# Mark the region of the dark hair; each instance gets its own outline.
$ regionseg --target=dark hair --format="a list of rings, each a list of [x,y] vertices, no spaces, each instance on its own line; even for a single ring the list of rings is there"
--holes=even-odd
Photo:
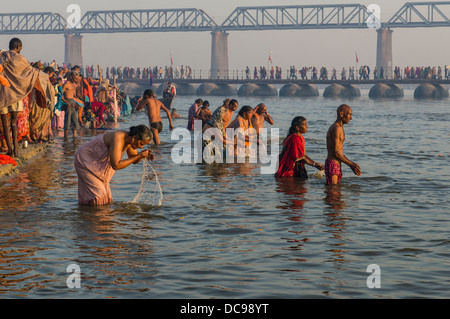
[[[302,122],[307,121],[305,120],[307,119],[302,116],[298,116],[294,118],[291,123],[291,128],[290,126],[288,136],[296,132],[296,127],[302,124]]]
[[[206,100],[204,101],[203,101],[202,105],[205,106],[209,106],[209,102],[210,101]]]
[[[197,104],[202,104],[203,102],[203,100],[201,99],[196,99],[195,102]]]
[[[230,99],[229,105],[231,105],[235,103],[239,103],[238,102],[236,99],[232,99],[231,101]]]
[[[44,69],[44,73],[51,74],[51,73],[55,73],[55,71],[53,67],[47,67]]]
[[[144,91],[144,96],[146,95],[150,97],[153,97],[154,93],[154,91],[150,89],[148,89]]]
[[[71,69],[71,71],[75,71],[77,69],[81,69],[81,67],[77,65],[73,66]]]
[[[17,48],[22,47],[22,42],[21,40],[17,38],[14,38],[10,40],[9,44],[9,48],[10,50],[19,49]]]
[[[244,114],[245,113],[249,112],[249,111],[253,110],[251,106],[246,105],[242,107],[241,108],[238,113],[238,115],[242,117]]]
[[[150,142],[153,138],[153,134],[149,128],[147,126],[143,125],[139,125],[137,126],[133,126],[131,127],[129,132],[129,136],[134,137],[141,141],[150,140]]]

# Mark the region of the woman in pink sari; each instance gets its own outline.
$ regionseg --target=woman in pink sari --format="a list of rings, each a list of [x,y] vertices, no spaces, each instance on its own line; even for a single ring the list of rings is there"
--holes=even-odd
[[[320,170],[324,169],[323,165],[314,161],[306,155],[305,146],[305,141],[303,135],[307,132],[308,128],[307,122],[304,117],[299,116],[294,118],[290,127],[288,136],[283,144],[283,149],[279,157],[279,168],[275,175],[277,177],[289,177],[294,176],[306,178],[308,177],[305,167],[305,163]]]
[[[124,169],[130,165],[139,163],[142,159],[147,158],[154,161],[154,156],[150,150],[145,150],[138,153],[137,149],[149,144],[153,138],[151,130],[143,124],[135,127],[131,127],[129,132],[123,131],[115,131],[106,133],[98,136],[89,142],[79,147],[75,155],[74,165],[78,176],[78,201],[80,205],[104,205],[112,202],[112,197],[109,183],[113,176],[116,170]],[[122,156],[127,151],[128,159],[122,159]]]

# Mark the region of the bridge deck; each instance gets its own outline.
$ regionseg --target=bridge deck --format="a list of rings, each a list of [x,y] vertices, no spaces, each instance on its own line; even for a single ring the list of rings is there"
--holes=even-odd
[[[206,83],[225,84],[232,84],[241,85],[249,83],[260,84],[266,84],[279,85],[294,84],[305,85],[309,84],[314,85],[329,85],[333,84],[348,85],[374,85],[379,83],[404,85],[411,84],[415,84],[419,85],[424,83],[435,84],[450,85],[450,80],[444,79],[397,79],[357,80],[306,80],[284,79],[267,79],[261,80],[253,79],[249,80],[245,79],[153,79],[153,83],[164,83],[170,81],[174,83],[185,84],[202,84]],[[148,79],[117,79],[116,83],[125,83],[148,84],[150,80]]]

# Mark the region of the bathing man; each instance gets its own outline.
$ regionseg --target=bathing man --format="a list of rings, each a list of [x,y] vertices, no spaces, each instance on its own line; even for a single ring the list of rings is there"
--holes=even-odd
[[[156,97],[153,90],[148,89],[144,91],[143,98],[140,99],[136,108],[136,111],[139,111],[145,107],[146,107],[146,110],[150,125],[153,135],[153,140],[156,146],[160,144],[159,134],[162,130],[163,126],[161,118],[161,109],[166,112],[169,122],[169,128],[172,132],[173,127],[171,115],[169,111]]]
[[[330,127],[327,133],[326,139],[328,155],[325,164],[325,170],[326,180],[328,185],[334,185],[339,183],[342,177],[342,171],[341,164],[344,163],[349,166],[356,175],[361,176],[361,170],[358,164],[349,160],[343,153],[343,146],[345,139],[344,125],[349,123],[352,118],[352,110],[350,106],[343,104],[337,110],[337,119]]]

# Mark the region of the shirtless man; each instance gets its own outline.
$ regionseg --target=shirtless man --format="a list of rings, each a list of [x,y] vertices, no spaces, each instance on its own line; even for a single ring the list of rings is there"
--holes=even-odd
[[[161,118],[161,109],[166,112],[169,122],[169,128],[172,132],[173,127],[171,115],[168,109],[164,106],[162,102],[157,99],[155,94],[154,94],[153,90],[147,89],[144,93],[137,106],[135,111],[139,111],[145,107],[146,107],[147,117],[148,115],[150,125],[153,135],[153,140],[156,146],[160,144],[159,134],[162,130],[163,126]]]
[[[80,85],[81,79],[81,75],[77,72],[71,72],[68,77],[68,81],[64,84],[63,89],[63,94],[62,101],[65,103],[64,108],[65,113],[64,124],[64,138],[68,137],[69,128],[72,127],[73,131],[73,136],[76,137],[79,129],[78,114],[76,102],[73,100],[76,95],[76,88]]]
[[[260,133],[263,128],[264,122],[265,121],[271,125],[275,124],[274,123],[274,122],[270,115],[267,113],[266,106],[264,103],[259,103],[254,110],[253,116],[251,120],[253,128],[255,129],[258,137],[259,137]]]
[[[345,135],[343,127],[344,125],[349,123],[352,118],[352,110],[350,106],[343,104],[337,108],[337,119],[330,127],[327,133],[326,139],[327,145],[327,151],[328,153],[325,165],[325,173],[328,186],[329,185],[334,185],[339,183],[342,177],[342,171],[341,164],[342,162],[349,166],[357,176],[361,176],[361,170],[358,164],[349,160],[343,153],[343,146],[345,139]]]
[[[210,128],[218,128],[222,135],[215,137],[225,145],[227,142],[226,129],[231,121],[234,111],[236,111],[238,107],[238,101],[234,99],[231,99],[228,104],[224,103],[224,105],[216,109],[212,115],[212,117],[203,127],[203,133]]]
[[[199,108],[198,109],[195,115],[195,118],[202,120],[202,127],[212,118],[212,114],[210,109],[209,108],[209,101],[204,101],[201,107]]]

